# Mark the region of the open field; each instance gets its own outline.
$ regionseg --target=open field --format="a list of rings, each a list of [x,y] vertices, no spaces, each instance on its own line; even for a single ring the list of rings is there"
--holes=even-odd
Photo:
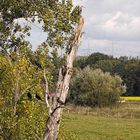
[[[77,140],[140,140],[140,102],[130,102],[132,103],[128,103],[122,104],[122,105],[115,108],[109,109],[111,108],[104,108],[100,109],[98,108],[90,109],[92,108],[74,107],[70,107],[69,110],[65,110],[65,112],[63,118],[63,124],[65,129],[65,133],[67,131],[71,131],[71,132],[76,134],[77,136]]]
[[[128,96],[124,96],[126,97],[121,97],[121,99],[131,101],[140,101],[140,95],[139,97],[131,96],[132,97]]]

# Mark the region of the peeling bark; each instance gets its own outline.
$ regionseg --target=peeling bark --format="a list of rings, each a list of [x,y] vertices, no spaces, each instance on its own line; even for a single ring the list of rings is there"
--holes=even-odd
[[[56,98],[55,96],[52,104],[49,109],[51,112],[49,116],[46,124],[46,128],[44,138],[44,140],[57,140],[58,138],[58,134],[61,120],[61,116],[63,109],[66,98],[68,93],[70,80],[72,75],[73,66],[73,62],[76,56],[77,51],[80,45],[80,41],[82,30],[84,24],[84,20],[82,16],[81,16],[79,20],[79,22],[76,28],[74,38],[69,48],[70,48],[66,55],[65,62],[66,62],[61,68],[59,71],[59,75],[58,80],[56,91]]]

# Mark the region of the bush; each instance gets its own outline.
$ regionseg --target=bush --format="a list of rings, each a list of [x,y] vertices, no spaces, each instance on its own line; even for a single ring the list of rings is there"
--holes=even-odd
[[[116,76],[111,76],[110,73],[105,73],[101,70],[99,69],[94,70],[89,68],[89,67],[84,68],[86,69],[81,70],[77,70],[76,74],[72,80],[71,82],[70,95],[68,101],[75,104],[80,105],[97,106],[101,107],[103,106],[107,106],[115,104],[119,99],[121,94],[125,92],[126,91],[126,87],[123,85],[122,84],[122,80],[119,76],[115,75]]]
[[[42,140],[43,138],[44,131],[46,126],[46,121],[48,117],[48,110],[43,100],[38,100],[36,97],[36,93],[43,99],[42,91],[39,79],[42,79],[37,75],[42,75],[37,71],[35,71],[35,67],[33,66],[28,67],[28,72],[25,72],[26,64],[26,59],[18,59],[19,63],[11,61],[8,57],[0,56],[0,140]],[[61,127],[59,138],[61,140],[76,140],[76,135],[72,133],[68,132],[64,132],[65,128]],[[18,94],[20,98],[19,99],[16,105],[16,113],[14,113],[15,99],[15,90],[17,86],[16,81],[19,77],[20,80],[18,84],[19,90]],[[17,69],[21,71],[23,72],[21,74],[17,73]],[[32,88],[26,88],[35,84],[37,84]],[[30,97],[29,98],[28,93],[30,93]]]
[[[19,63],[14,62],[9,59],[7,58],[9,57],[0,56],[0,140],[24,140],[43,139],[43,133],[44,133],[47,116],[47,109],[43,101],[38,101],[37,99],[33,98],[33,96],[38,90],[38,93],[42,93],[40,89],[40,92],[37,84],[36,87],[35,87],[26,91],[25,93],[25,89],[30,85],[35,82],[30,78],[31,76],[26,72],[24,72],[24,65],[26,66],[25,59],[23,62],[23,59],[18,59]],[[16,113],[14,112],[15,100],[15,95],[17,84],[17,79],[19,79],[18,90],[19,99],[16,105]],[[32,93],[32,99],[29,99],[27,95],[28,91]],[[17,69],[21,71],[22,72],[21,74],[17,73]],[[31,67],[30,70],[33,70],[33,67]]]

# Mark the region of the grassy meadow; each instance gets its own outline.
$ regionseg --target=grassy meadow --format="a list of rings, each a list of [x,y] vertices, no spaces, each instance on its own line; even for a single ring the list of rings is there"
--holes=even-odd
[[[96,108],[78,107],[70,106],[65,109],[62,122],[65,129],[64,128],[65,132],[69,132],[73,133],[78,137],[74,139],[81,140],[140,140],[140,102],[138,101],[128,101],[126,102],[121,104],[116,107],[110,108]]]

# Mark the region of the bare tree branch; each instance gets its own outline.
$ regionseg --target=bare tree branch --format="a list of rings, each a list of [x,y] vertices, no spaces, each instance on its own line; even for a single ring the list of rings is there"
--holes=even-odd
[[[48,99],[49,95],[48,80],[47,82],[46,73],[46,69],[44,69],[44,73],[42,83],[44,92],[45,100],[46,104],[48,108],[50,107]]]

